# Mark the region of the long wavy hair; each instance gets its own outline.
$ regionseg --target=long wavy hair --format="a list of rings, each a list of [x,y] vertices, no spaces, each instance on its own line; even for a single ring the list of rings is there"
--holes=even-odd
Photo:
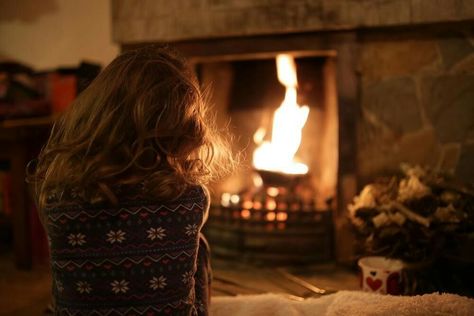
[[[141,197],[155,199],[173,199],[178,197],[190,186],[201,185],[232,170],[234,162],[229,151],[228,141],[219,136],[196,78],[183,59],[170,49],[162,47],[149,47],[123,53],[113,60],[77,98],[53,126],[49,139],[39,155],[35,165],[28,173],[27,180],[32,185],[38,207],[42,209],[53,206],[80,202],[93,204],[105,202],[117,204],[121,198],[136,194]]]

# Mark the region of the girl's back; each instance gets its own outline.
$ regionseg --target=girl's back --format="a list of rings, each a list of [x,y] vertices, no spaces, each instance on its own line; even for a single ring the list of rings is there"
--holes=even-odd
[[[199,244],[199,234],[207,209],[208,200],[201,187],[195,187],[176,200],[167,202],[131,201],[115,207],[79,206],[46,210],[48,235],[50,239],[53,287],[57,315],[189,315],[206,313],[208,296],[207,264],[199,265],[200,272],[196,275]],[[207,255],[206,248],[200,250],[200,263]]]
[[[207,112],[207,106],[195,77],[186,63],[173,52],[165,48],[149,47],[124,53],[111,62],[55,123],[48,142],[40,154],[35,167],[28,176],[50,240],[52,268],[54,281],[53,292],[56,302],[56,313],[62,315],[172,315],[207,314],[208,290],[208,249],[200,233],[207,212],[209,197],[203,187],[209,180],[229,170],[233,160]]]

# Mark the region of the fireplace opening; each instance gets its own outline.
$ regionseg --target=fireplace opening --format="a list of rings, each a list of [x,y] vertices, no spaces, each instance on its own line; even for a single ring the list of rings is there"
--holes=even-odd
[[[242,154],[241,166],[235,174],[211,187],[213,198],[206,234],[212,246],[214,255],[227,258],[237,258],[252,262],[277,264],[322,262],[332,259],[334,251],[333,221],[336,196],[338,149],[338,118],[335,76],[336,54],[332,51],[303,52],[283,52],[206,57],[192,60],[203,88],[211,90],[210,101],[214,105],[217,121],[221,128],[234,137],[233,150]],[[277,67],[277,60],[288,62],[281,67],[294,66],[286,78],[281,78],[282,69]],[[291,160],[294,168],[304,166],[303,169],[278,169],[281,161]],[[256,158],[266,145],[268,159],[256,163]],[[300,130],[292,131],[291,126],[299,125]],[[295,153],[293,158],[284,157],[289,152]],[[277,144],[276,137],[288,143]],[[279,117],[280,125],[275,124]]]

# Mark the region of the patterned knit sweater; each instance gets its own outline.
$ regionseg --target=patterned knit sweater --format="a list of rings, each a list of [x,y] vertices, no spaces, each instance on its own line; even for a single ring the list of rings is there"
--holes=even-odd
[[[176,201],[164,202],[136,201],[123,203],[118,207],[105,207],[79,206],[46,210],[48,238],[50,242],[53,283],[53,293],[56,315],[207,315],[209,299],[209,257],[207,244],[199,232],[207,215],[209,200],[204,190],[199,187],[190,190]]]

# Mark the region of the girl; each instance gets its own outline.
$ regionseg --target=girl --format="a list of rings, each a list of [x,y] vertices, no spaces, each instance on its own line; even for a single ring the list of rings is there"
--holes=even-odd
[[[209,205],[209,195],[203,185],[209,180],[230,170],[232,163],[226,144],[217,134],[206,112],[206,106],[196,80],[189,68],[175,53],[165,48],[148,47],[140,50],[126,52],[116,58],[75,101],[54,126],[49,139],[28,179],[33,186],[37,203],[44,221],[50,243],[55,315],[207,315],[209,299],[209,274],[208,249],[199,232],[206,219]]]

